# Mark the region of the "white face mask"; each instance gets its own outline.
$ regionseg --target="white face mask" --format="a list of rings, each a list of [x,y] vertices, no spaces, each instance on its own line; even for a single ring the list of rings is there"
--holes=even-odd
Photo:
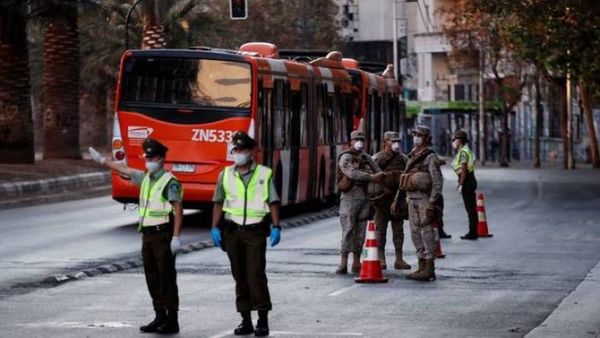
[[[147,169],[150,174],[154,173],[160,169],[162,164],[162,160],[160,161],[146,161],[145,164],[146,169]]]
[[[235,153],[234,156],[234,161],[235,165],[240,166],[242,166],[246,164],[250,158],[250,154],[244,153]]]
[[[400,150],[400,143],[398,142],[393,142],[391,146],[392,151],[397,152],[401,151]]]
[[[422,144],[423,140],[424,139],[420,136],[413,136],[413,142],[415,146],[418,146]]]
[[[363,151],[364,147],[364,141],[358,140],[360,141],[355,141],[354,146],[353,146],[355,150],[360,152]]]
[[[458,149],[460,145],[459,141],[458,140],[454,140],[452,144],[452,145],[454,149]]]

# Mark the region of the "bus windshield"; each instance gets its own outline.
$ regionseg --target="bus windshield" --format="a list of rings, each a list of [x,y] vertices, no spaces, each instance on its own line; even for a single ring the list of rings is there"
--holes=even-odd
[[[126,60],[123,68],[121,106],[158,105],[214,107],[243,108],[249,108],[251,101],[251,69],[249,63],[219,60],[167,57],[162,58],[152,57],[133,57]]]

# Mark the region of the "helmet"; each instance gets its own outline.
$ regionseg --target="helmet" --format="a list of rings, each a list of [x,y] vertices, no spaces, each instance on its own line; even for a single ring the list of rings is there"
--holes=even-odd
[[[388,140],[393,142],[396,141],[400,141],[401,139],[399,133],[394,131],[388,131],[384,133],[384,140]]]
[[[429,127],[422,125],[417,125],[413,131],[412,130],[413,135],[416,134],[423,136],[429,136],[431,135],[431,131]]]
[[[247,134],[246,132],[242,131],[238,131],[234,133],[232,140],[233,145],[233,149],[253,149],[256,145],[256,141]]]
[[[155,139],[150,138],[146,138],[143,143],[142,146],[144,153],[146,157],[154,157],[159,156],[163,157],[167,154],[168,148],[164,145]]]
[[[350,136],[351,140],[358,139],[366,139],[364,132],[357,130],[353,131],[352,131]]]

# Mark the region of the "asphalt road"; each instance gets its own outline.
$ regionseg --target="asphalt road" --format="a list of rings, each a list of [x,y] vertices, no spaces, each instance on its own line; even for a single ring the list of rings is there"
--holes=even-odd
[[[118,257],[135,256],[139,254],[140,244],[140,235],[136,232],[137,210],[130,208],[123,210],[123,206],[107,196],[97,198],[12,209],[0,210],[0,285],[5,287],[20,283],[35,281],[56,273],[67,271],[72,268],[93,266]],[[208,225],[203,214],[186,212],[184,219],[185,231],[181,242],[186,243],[208,238]]]
[[[446,170],[446,229],[454,238],[442,242],[447,258],[436,261],[438,281],[430,283],[420,283],[404,279],[404,271],[384,271],[391,281],[387,284],[359,285],[354,283],[351,276],[338,276],[333,273],[337,264],[340,229],[337,219],[328,219],[298,228],[283,230],[281,245],[268,249],[268,272],[274,309],[271,315],[272,336],[316,337],[346,336],[388,337],[522,337],[542,323],[600,261],[600,174],[582,171],[575,173],[491,169],[478,171],[480,190],[486,194],[486,210],[493,238],[467,242],[457,238],[466,231],[466,215],[453,187],[455,178]],[[4,335],[14,337],[58,336],[63,337],[139,337],[138,326],[151,319],[152,312],[141,268],[72,282],[55,288],[44,288],[0,299],[0,327]],[[180,313],[181,337],[229,337],[239,321],[234,305],[234,287],[225,254],[218,249],[212,248],[180,256],[177,261],[181,304]],[[32,236],[25,230],[10,230],[13,237],[0,239],[0,256],[4,266],[7,262],[6,255],[27,255],[27,249],[15,243],[22,236]],[[139,246],[137,234],[126,235],[129,240],[114,238],[113,249],[124,245]],[[405,241],[406,260],[412,264],[417,263],[408,237]],[[58,245],[50,256],[67,265]],[[95,229],[96,233],[116,237],[122,234],[114,230]],[[89,239],[80,233],[77,243],[66,247],[84,246]],[[392,260],[392,243],[388,240],[388,260]],[[57,231],[63,226],[59,217],[55,222]],[[109,214],[95,217],[108,221]],[[32,246],[35,239],[22,242]],[[2,220],[2,229],[11,229]],[[598,336],[599,332],[590,332],[591,337]],[[3,280],[6,269],[1,272]]]

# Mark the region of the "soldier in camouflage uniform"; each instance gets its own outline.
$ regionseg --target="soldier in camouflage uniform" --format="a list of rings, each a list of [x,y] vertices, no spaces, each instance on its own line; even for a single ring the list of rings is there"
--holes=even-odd
[[[369,207],[367,191],[369,182],[381,182],[385,176],[378,166],[364,150],[365,136],[362,131],[352,131],[351,136],[351,148],[341,153],[338,159],[337,182],[338,189],[341,193],[339,213],[342,230],[341,253],[341,261],[336,274],[347,274],[348,254],[353,252],[352,272],[360,272],[360,256],[365,235],[366,225],[369,214]]]
[[[407,196],[412,240],[416,249],[418,260],[418,269],[407,276],[407,278],[420,281],[432,281],[436,279],[434,268],[434,261],[435,239],[432,225],[435,209],[435,204],[442,192],[443,178],[441,173],[439,159],[431,147],[431,132],[429,128],[424,126],[417,126],[413,132],[413,139],[415,147],[409,155],[409,160],[405,169],[405,173],[401,177],[400,188],[406,192]]]
[[[400,180],[400,176],[403,172],[408,159],[405,155],[401,153],[400,144],[400,137],[398,133],[393,131],[384,132],[384,145],[382,151],[373,155],[373,159],[385,174],[385,180],[380,184],[372,184],[376,187],[370,197],[371,202],[375,210],[374,220],[376,224],[376,234],[379,247],[379,258],[381,263],[382,269],[386,269],[385,249],[387,233],[388,223],[391,223],[395,256],[394,269],[408,269],[412,268],[403,260],[403,245],[404,239],[403,222],[408,212],[406,203],[396,203],[393,211],[391,208],[395,199],[397,190],[401,193],[402,197],[398,195],[398,199],[405,198],[405,194],[398,189]]]

